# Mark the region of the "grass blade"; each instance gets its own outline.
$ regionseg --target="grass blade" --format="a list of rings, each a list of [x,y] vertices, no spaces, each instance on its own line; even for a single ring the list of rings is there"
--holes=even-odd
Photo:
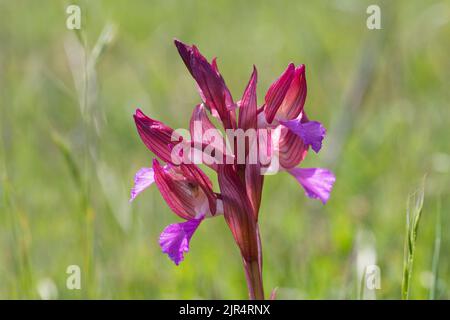
[[[425,179],[424,179],[420,187],[416,191],[409,195],[407,202],[407,208],[406,231],[405,243],[404,262],[402,284],[402,299],[405,300],[409,299],[410,289],[410,284],[414,260],[416,243],[419,224],[422,213],[424,199]]]
[[[435,300],[437,291],[438,284],[439,266],[440,257],[441,239],[442,226],[441,225],[441,199],[439,199],[437,207],[437,213],[435,231],[435,235],[434,248],[432,262],[432,270],[433,278],[432,283],[429,294],[429,300]]]

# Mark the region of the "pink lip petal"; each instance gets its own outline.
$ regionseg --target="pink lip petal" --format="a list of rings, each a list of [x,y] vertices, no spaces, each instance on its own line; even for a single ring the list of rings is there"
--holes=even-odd
[[[292,175],[296,178],[296,179],[302,186],[305,190],[307,196],[311,198],[318,199],[324,204],[329,200],[330,195],[333,185],[335,181],[335,177],[333,173],[327,169],[319,168],[294,168],[287,171]]]
[[[130,202],[134,200],[137,196],[140,193],[154,183],[154,172],[153,168],[141,168],[135,175],[134,181],[134,185],[131,191],[130,200],[129,199]]]
[[[326,134],[326,130],[320,122],[315,121],[311,121],[303,122],[299,119],[294,119],[296,120],[281,121],[281,124],[288,128],[291,131],[301,138],[305,144],[309,146],[317,153],[319,152],[322,146],[322,142]]]
[[[202,217],[196,218],[180,223],[171,224],[165,228],[161,234],[160,233],[159,243],[163,253],[167,254],[172,261],[177,265],[184,260],[184,253],[187,253],[189,250],[189,243],[194,233],[204,218]]]

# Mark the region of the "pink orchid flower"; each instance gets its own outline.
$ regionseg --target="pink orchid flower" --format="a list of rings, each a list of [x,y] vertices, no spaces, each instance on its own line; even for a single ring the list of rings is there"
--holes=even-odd
[[[146,146],[160,161],[154,159],[152,168],[142,168],[136,173],[130,201],[154,182],[171,210],[185,221],[167,226],[160,235],[159,243],[163,250],[177,266],[184,258],[184,253],[188,252],[191,238],[201,223],[207,218],[223,215],[239,248],[243,261],[249,292],[250,299],[264,299],[262,279],[262,253],[258,222],[264,176],[260,173],[267,166],[260,158],[252,162],[250,143],[244,147],[243,162],[236,146],[225,147],[230,139],[211,134],[211,130],[217,130],[209,117],[208,112],[222,125],[223,129],[261,132],[265,130],[269,134],[263,139],[259,134],[253,144],[266,146],[269,158],[278,158],[281,169],[291,174],[300,183],[308,197],[319,199],[324,203],[328,201],[335,177],[329,170],[320,168],[297,168],[305,157],[310,147],[316,152],[320,151],[326,131],[319,122],[309,120],[303,110],[306,98],[305,65],[296,67],[291,63],[279,78],[271,85],[266,94],[264,104],[258,108],[256,95],[257,83],[257,71],[255,66],[240,101],[235,102],[220,73],[215,59],[210,63],[195,46],[189,46],[175,39],[175,44],[181,57],[197,84],[202,103],[195,107],[189,125],[191,140],[187,141],[168,126],[145,115],[141,110],[137,109],[134,118],[139,135]],[[220,191],[214,192],[210,179],[196,164],[180,161],[183,155],[174,151],[177,144],[197,145],[196,151],[205,154],[208,147],[214,155],[209,157],[220,161],[207,164],[216,172]],[[195,129],[197,123],[205,134],[198,135]]]

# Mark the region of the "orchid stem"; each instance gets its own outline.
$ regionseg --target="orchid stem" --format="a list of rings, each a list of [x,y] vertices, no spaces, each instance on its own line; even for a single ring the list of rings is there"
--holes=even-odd
[[[254,261],[248,262],[244,260],[244,267],[245,271],[249,295],[249,300],[264,300],[264,294],[262,278],[261,269],[258,261]]]
[[[249,295],[249,300],[264,300],[264,293],[262,275],[262,251],[260,234],[258,225],[256,225],[256,237],[257,245],[258,259],[249,261],[243,259],[248,289]]]
[[[255,234],[256,238],[257,252],[257,259],[251,259],[250,261],[243,259],[248,289],[249,295],[249,300],[264,300],[264,293],[262,275],[262,268],[263,264],[262,249],[261,240],[258,223],[256,222]]]

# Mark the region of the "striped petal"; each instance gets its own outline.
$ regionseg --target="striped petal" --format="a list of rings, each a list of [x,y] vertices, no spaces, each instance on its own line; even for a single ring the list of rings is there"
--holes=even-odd
[[[240,100],[239,119],[239,123],[238,127],[244,130],[251,129],[256,129],[257,123],[257,100],[256,93],[257,75],[257,71],[254,65],[252,74],[243,95],[242,99]]]
[[[274,131],[273,129],[274,134],[272,134],[272,143],[275,149],[275,152],[278,152],[279,162],[281,168],[285,169],[289,169],[294,167],[300,164],[306,156],[308,148],[304,143],[302,139],[295,134],[291,132],[288,128],[282,126],[278,126]]]
[[[303,64],[295,68],[294,76],[289,88],[276,114],[275,118],[279,120],[289,120],[297,118],[302,111],[306,100],[307,88],[305,74],[305,67]]]
[[[265,96],[265,116],[268,123],[271,124],[274,119],[276,114],[284,99],[293,79],[295,71],[295,66],[291,62],[281,76],[271,85],[267,92]]]
[[[211,65],[195,46],[189,46],[178,40],[174,41],[180,55],[191,74],[196,81],[199,88],[201,98],[202,98],[205,104],[211,111],[212,115],[220,119],[226,128],[230,128],[233,126],[230,112],[234,107],[232,100],[231,94],[218,70],[216,62]]]
[[[197,167],[193,165],[170,166],[165,170],[155,158],[153,162],[154,175],[155,181],[162,196],[172,211],[182,218],[188,220],[198,217],[201,214],[214,215],[216,211],[216,197],[212,190],[212,184],[203,172]]]
[[[137,109],[134,115],[134,118],[137,130],[142,140],[149,150],[153,152],[158,157],[165,162],[170,163],[172,162],[172,148],[178,143],[182,141],[182,137],[177,134],[174,130],[161,122],[150,118],[143,113],[140,109]]]

